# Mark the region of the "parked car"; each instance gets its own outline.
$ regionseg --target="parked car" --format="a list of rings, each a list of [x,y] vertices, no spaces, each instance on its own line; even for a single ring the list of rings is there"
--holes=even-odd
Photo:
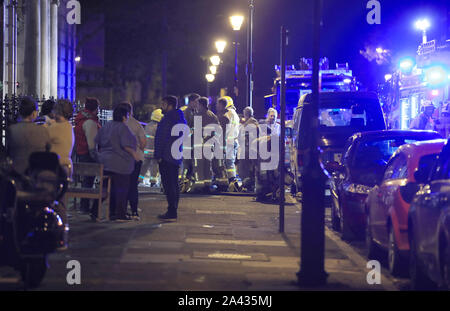
[[[409,183],[402,188],[402,194],[406,202],[412,202],[409,210],[408,221],[408,228],[410,247],[410,270],[411,284],[413,289],[424,289],[435,288],[436,285],[448,290],[450,289],[450,145],[448,141],[439,155],[429,177],[426,177],[426,172],[416,171],[416,182]]]
[[[378,98],[375,93],[365,92],[331,92],[329,93],[321,93],[319,98],[319,134],[318,145],[321,150],[321,160],[324,165],[334,162],[340,162],[347,139],[355,133],[365,131],[382,130],[386,129],[385,122]],[[306,150],[310,144],[311,134],[310,129],[313,111],[311,106],[312,98],[312,94],[305,94],[300,98],[298,107],[295,111],[293,119],[293,132],[290,156],[291,168],[291,172],[296,176],[295,181],[299,191],[301,187],[301,177],[303,172]],[[333,170],[333,165],[326,167],[330,170]]]
[[[426,141],[403,145],[393,154],[386,167],[381,183],[372,188],[369,193],[366,202],[366,215],[367,220],[366,231],[366,239],[368,255],[369,259],[381,259],[387,255],[389,270],[393,276],[402,276],[407,275],[409,249],[408,228],[408,213],[410,204],[404,201],[400,191],[401,187],[409,182],[416,182],[414,174],[418,169],[429,174],[433,164],[437,156],[441,151],[446,141],[443,138],[438,140]]]
[[[330,186],[332,202],[331,211],[333,229],[341,231],[342,239],[364,239],[365,233],[366,216],[365,209],[365,201],[372,187],[380,183],[382,179],[386,165],[393,153],[402,145],[419,141],[436,139],[441,137],[437,132],[427,131],[401,130],[390,130],[388,131],[374,131],[358,133],[349,138],[346,145],[344,157],[333,173],[330,182]]]

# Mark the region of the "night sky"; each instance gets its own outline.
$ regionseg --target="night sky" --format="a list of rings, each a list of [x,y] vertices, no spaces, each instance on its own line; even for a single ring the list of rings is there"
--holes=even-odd
[[[369,25],[366,21],[366,16],[369,11],[366,7],[367,0],[324,0],[323,24],[321,54],[329,58],[331,68],[337,62],[348,62],[358,79],[369,89],[373,89],[403,56],[414,56],[418,46],[421,42],[421,32],[414,29],[414,21],[425,16],[430,19],[432,25],[428,32],[428,40],[448,37],[448,22],[444,19],[448,13],[448,1],[442,0],[429,1],[419,0],[381,0],[381,25]],[[222,66],[212,87],[212,93],[218,93],[219,86],[232,85],[233,79],[234,54],[232,43],[234,34],[227,18],[234,13],[240,13],[247,17],[248,11],[248,0],[131,0],[127,1],[107,0],[95,1],[97,7],[107,3],[107,10],[116,11],[116,20],[126,9],[129,20],[125,17],[120,18],[122,23],[134,23],[133,19],[142,19],[143,11],[150,22],[162,24],[161,11],[149,7],[153,4],[167,5],[169,37],[168,92],[177,95],[183,95],[190,92],[197,92],[204,95],[206,91],[206,84],[204,76],[206,72],[206,62],[200,57],[210,55],[214,52],[213,42],[218,38],[225,38],[229,42]],[[254,45],[255,79],[255,108],[262,106],[263,96],[269,94],[275,74],[273,69],[275,64],[279,63],[280,53],[280,28],[283,24],[289,29],[288,64],[298,65],[300,57],[311,57],[312,21],[312,0],[255,0]],[[374,49],[379,46],[392,51],[388,62],[380,65],[369,61],[361,55],[360,51],[367,47]],[[245,98],[245,73],[247,20],[239,33],[240,51],[239,55],[240,77],[243,87],[241,93]],[[125,40],[115,41],[108,48],[120,49],[121,45],[130,46],[129,40],[134,40],[134,47],[139,47],[147,33],[125,36]],[[149,43],[148,51],[153,51],[161,45],[161,38],[156,38]],[[90,10],[93,2],[87,3],[82,1],[83,8]],[[152,32],[152,36],[161,37],[163,32]],[[114,62],[121,62],[120,58],[115,57]],[[115,23],[114,19],[109,19],[109,23]],[[108,37],[116,37],[114,30],[112,35]]]

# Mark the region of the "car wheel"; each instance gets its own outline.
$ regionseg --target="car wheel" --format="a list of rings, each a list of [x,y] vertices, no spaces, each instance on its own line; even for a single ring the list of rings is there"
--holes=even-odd
[[[338,232],[340,231],[340,220],[337,214],[335,204],[333,203],[331,207],[331,215],[332,229]]]
[[[388,264],[390,273],[394,276],[406,276],[407,268],[406,270],[407,264],[403,258],[401,257],[395,238],[394,230],[392,225],[391,223],[389,230],[389,234],[388,255]]]
[[[44,277],[47,270],[47,257],[45,256],[43,257],[24,260],[20,270],[22,279],[24,283],[25,289],[30,289],[38,287],[42,281]]]
[[[380,260],[382,257],[383,253],[379,246],[375,243],[372,237],[372,233],[370,227],[370,218],[371,217],[367,216],[367,221],[365,233],[366,246],[367,256],[368,259]]]
[[[411,230],[410,235],[410,252],[409,273],[411,281],[411,290],[432,290],[436,288],[436,284],[434,284],[424,272],[421,266],[417,252],[417,245],[412,232]]]

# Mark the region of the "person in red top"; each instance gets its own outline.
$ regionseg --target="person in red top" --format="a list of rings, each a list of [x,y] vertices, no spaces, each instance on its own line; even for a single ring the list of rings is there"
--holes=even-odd
[[[101,126],[100,125],[97,114],[98,114],[99,101],[95,98],[86,98],[84,110],[78,113],[74,121],[75,126],[74,130],[75,138],[75,151],[79,162],[97,162],[95,138]],[[89,199],[81,199],[80,209],[82,213],[88,214],[91,210],[89,207]],[[88,188],[93,187],[95,176],[86,176],[82,182],[82,187],[86,187]],[[98,204],[98,200],[94,200],[92,210],[97,210]]]

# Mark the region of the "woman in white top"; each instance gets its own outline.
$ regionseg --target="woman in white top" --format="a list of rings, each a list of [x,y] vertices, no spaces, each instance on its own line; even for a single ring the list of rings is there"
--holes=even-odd
[[[75,138],[72,126],[69,120],[72,116],[74,111],[72,103],[69,100],[59,99],[52,110],[56,121],[49,125],[48,126],[48,132],[50,137],[51,147],[50,151],[59,154],[60,164],[66,171],[69,178],[72,176],[72,163],[71,156]]]

